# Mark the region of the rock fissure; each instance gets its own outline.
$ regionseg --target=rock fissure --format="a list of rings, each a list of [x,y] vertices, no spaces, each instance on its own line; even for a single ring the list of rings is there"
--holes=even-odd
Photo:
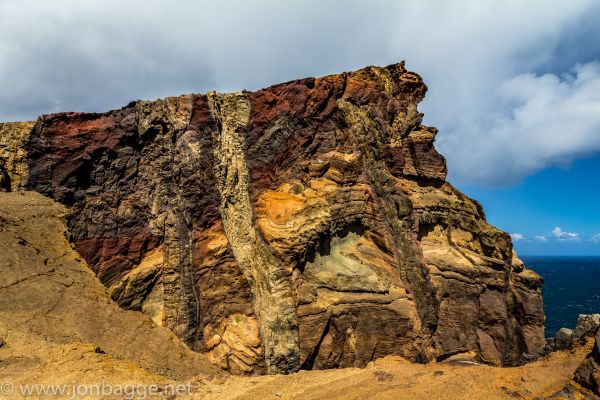
[[[50,269],[50,270],[34,274],[26,277],[20,278],[6,285],[2,286],[0,286],[0,290],[7,289],[23,283],[39,277],[47,277],[54,273],[55,271],[54,269]]]

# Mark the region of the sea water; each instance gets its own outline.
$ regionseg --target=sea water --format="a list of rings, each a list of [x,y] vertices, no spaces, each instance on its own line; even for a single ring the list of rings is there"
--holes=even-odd
[[[522,256],[521,258],[528,268],[533,269],[545,279],[542,291],[546,316],[545,333],[546,337],[552,337],[560,327],[574,328],[579,314],[587,314],[600,313],[600,257],[532,256]]]

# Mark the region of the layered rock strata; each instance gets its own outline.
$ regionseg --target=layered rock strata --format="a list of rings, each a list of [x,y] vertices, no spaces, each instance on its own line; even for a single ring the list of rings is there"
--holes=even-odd
[[[167,326],[194,349],[206,354],[216,364],[235,373],[270,373],[364,365],[372,360],[392,353],[416,361],[441,360],[458,353],[473,352],[488,363],[511,366],[525,353],[535,353],[544,346],[541,278],[522,264],[513,252],[509,235],[487,224],[482,207],[447,183],[445,160],[432,146],[437,130],[423,125],[417,107],[427,89],[421,78],[400,63],[383,68],[369,67],[355,72],[292,81],[254,92],[195,94],[155,101],[138,101],[108,113],[65,113],[41,116],[35,124],[1,124],[0,153],[8,189],[28,188],[53,198],[69,208],[68,222],[74,245],[121,307],[146,313],[159,325]]]

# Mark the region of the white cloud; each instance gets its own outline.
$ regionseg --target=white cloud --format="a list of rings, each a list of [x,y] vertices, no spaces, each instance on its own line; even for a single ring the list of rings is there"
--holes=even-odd
[[[547,242],[548,238],[547,240],[546,236],[542,235],[538,235],[534,237],[534,240],[541,242]]]
[[[457,182],[496,185],[512,184],[524,177],[552,165],[565,165],[574,158],[600,151],[600,70],[593,58],[554,53],[565,37],[576,37],[577,29],[587,29],[590,44],[597,41],[590,36],[600,34],[600,25],[593,23],[596,28],[588,29],[582,21],[600,16],[600,6],[587,1],[570,3],[554,2],[549,8],[542,2],[479,2],[464,1],[427,9],[431,2],[412,2],[414,11],[407,16],[418,25],[427,20],[427,29],[399,23],[397,39],[407,51],[408,64],[423,75],[430,88],[430,92],[422,107],[427,122],[440,128],[437,146],[448,160],[450,179]],[[562,64],[557,74],[534,74],[548,64]],[[570,49],[594,47],[580,37],[579,42],[571,45]],[[411,32],[419,32],[416,41]],[[559,73],[571,69],[567,76]],[[413,39],[415,48],[409,44]]]
[[[559,240],[564,241],[568,240],[571,241],[578,241],[581,239],[580,238],[579,234],[575,233],[567,232],[563,231],[560,227],[555,227],[552,231],[553,235]]]
[[[525,236],[523,234],[519,233],[513,233],[510,235],[514,242],[515,241],[524,240],[525,238]]]
[[[354,69],[371,64],[383,65],[405,59],[409,68],[421,74],[431,90],[420,108],[425,114],[425,122],[440,129],[437,146],[447,158],[451,180],[464,183],[508,184],[551,165],[563,165],[578,157],[600,151],[600,66],[592,61],[598,57],[600,3],[593,0],[519,1],[483,2],[474,0],[370,1],[367,8],[362,0],[319,1],[235,0],[217,2],[182,0],[177,2],[140,0],[89,2],[69,0],[46,2],[22,0],[0,0],[0,77],[0,120],[31,119],[42,113],[70,110],[103,110],[117,108],[136,98],[153,98],[212,89],[222,91],[258,88],[281,81]],[[578,42],[562,45],[567,38],[579,38]],[[593,55],[584,58],[578,53],[588,51]],[[542,75],[541,70],[555,72]]]
[[[600,233],[596,233],[598,234],[593,235],[590,239],[592,242],[596,243],[600,243]]]
[[[533,74],[522,74],[502,82],[495,95],[497,104],[507,104],[510,110],[488,121],[483,121],[453,138],[447,151],[451,165],[462,179],[491,183],[510,183],[551,165],[563,165],[577,158],[595,153],[600,150],[600,64],[595,62],[575,66],[571,72],[558,76],[551,74],[537,76]],[[461,159],[452,162],[453,157]]]

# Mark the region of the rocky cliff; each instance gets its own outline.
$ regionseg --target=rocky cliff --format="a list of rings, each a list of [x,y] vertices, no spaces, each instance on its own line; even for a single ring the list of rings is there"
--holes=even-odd
[[[67,241],[64,219],[67,210],[62,206],[36,193],[0,193],[0,294],[0,381],[5,385],[0,388],[0,399],[41,398],[45,396],[19,396],[18,384],[65,384],[82,383],[94,379],[113,384],[124,384],[130,382],[158,383],[170,379],[188,379],[199,375],[201,379],[225,375],[203,356],[190,350],[168,329],[158,326],[139,313],[123,310],[111,301],[107,289],[100,284],[89,268]],[[14,392],[7,390],[8,381]],[[61,399],[69,396],[55,396]]]
[[[194,94],[161,100],[133,102],[119,110],[102,113],[65,113],[42,116],[34,123],[0,124],[0,153],[3,187],[7,190],[26,188],[53,198],[69,208],[68,221],[72,243],[121,307],[143,312],[223,368],[238,373],[262,372],[273,373],[363,365],[391,353],[416,361],[441,360],[458,353],[471,352],[490,364],[511,365],[525,353],[534,353],[544,346],[541,277],[524,267],[514,253],[509,235],[487,224],[481,206],[445,182],[445,159],[434,149],[435,128],[424,126],[417,108],[427,89],[421,78],[400,64],[383,68],[369,67],[355,72],[293,81],[254,92]]]

